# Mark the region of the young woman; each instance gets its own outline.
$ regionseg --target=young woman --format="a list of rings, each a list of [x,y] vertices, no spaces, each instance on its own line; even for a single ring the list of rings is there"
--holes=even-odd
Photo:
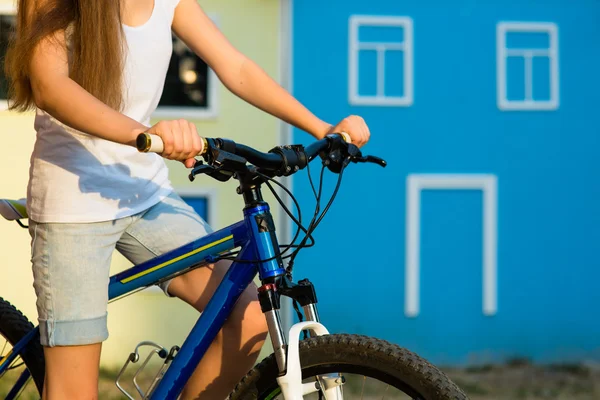
[[[10,105],[16,110],[36,109],[35,124],[37,138],[31,160],[28,200],[34,278],[41,337],[47,364],[43,399],[96,399],[101,344],[107,337],[107,288],[111,255],[115,248],[134,263],[142,262],[207,234],[211,229],[171,188],[164,160],[156,154],[140,154],[134,147],[137,134],[146,131],[160,136],[165,144],[163,158],[182,161],[189,169],[202,145],[195,126],[186,120],[162,121],[150,127],[149,120],[161,96],[172,49],[171,29],[212,68],[230,91],[253,105],[319,138],[333,131],[346,131],[359,146],[369,141],[369,129],[360,117],[350,116],[333,126],[318,119],[229,43],[194,0],[19,0],[17,32],[6,59],[6,69],[11,85]],[[252,367],[266,336],[266,324],[256,300],[256,287],[249,287],[183,392],[182,399],[224,399],[243,375]],[[177,297],[202,311],[229,264],[221,262],[180,276],[162,286],[167,295]]]

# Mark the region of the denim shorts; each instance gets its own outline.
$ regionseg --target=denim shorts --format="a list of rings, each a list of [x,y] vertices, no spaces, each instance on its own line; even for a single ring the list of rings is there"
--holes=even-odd
[[[107,315],[109,272],[113,251],[116,249],[135,265],[141,263],[206,235],[213,231],[200,216],[175,193],[171,193],[167,198],[141,213],[111,221],[94,223],[38,223],[30,220],[29,228],[32,239],[32,262],[41,340],[42,345],[50,347],[99,343],[108,338]],[[167,295],[169,281],[160,285]]]

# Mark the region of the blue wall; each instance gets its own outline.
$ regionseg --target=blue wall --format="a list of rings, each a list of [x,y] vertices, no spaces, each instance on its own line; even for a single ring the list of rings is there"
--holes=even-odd
[[[463,363],[497,361],[520,355],[542,362],[600,359],[600,190],[600,99],[600,3],[593,1],[510,0],[500,1],[420,1],[296,0],[293,7],[293,94],[321,117],[332,122],[352,113],[366,118],[373,138],[364,151],[387,159],[389,167],[360,166],[348,169],[338,199],[316,234],[317,248],[304,250],[296,264],[296,278],[309,277],[317,286],[323,320],[332,331],[354,332],[383,337],[413,350],[438,363]],[[351,106],[348,99],[349,19],[350,15],[409,16],[414,25],[414,103],[406,107]],[[496,99],[496,24],[501,21],[554,22],[558,27],[559,49],[560,105],[556,111],[500,111]],[[421,204],[421,310],[416,318],[405,317],[405,270],[406,176],[416,173],[494,173],[498,183],[498,312],[493,316],[482,315],[482,194],[477,190],[424,191]],[[533,66],[533,95],[543,100],[549,97],[548,63],[540,58]],[[510,61],[507,72],[509,100],[523,97],[523,65]],[[305,173],[294,177],[294,190],[304,206],[307,218],[314,203]],[[359,90],[372,92],[374,68],[361,67]],[[385,73],[393,86],[403,70],[400,60]],[[309,142],[307,135],[295,131],[296,142]],[[527,37],[514,40],[529,47]],[[330,193],[334,179],[326,179]],[[403,92],[402,85],[388,91]],[[317,163],[312,170],[317,177]]]

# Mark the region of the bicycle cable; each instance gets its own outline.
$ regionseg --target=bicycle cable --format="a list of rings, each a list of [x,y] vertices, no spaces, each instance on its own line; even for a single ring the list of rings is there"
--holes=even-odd
[[[218,260],[228,260],[243,263],[253,263],[268,262],[280,257],[292,248],[297,247],[294,244],[299,235],[300,229],[304,232],[308,233],[308,229],[303,226],[301,222],[301,209],[297,200],[290,190],[278,181],[258,172],[257,174],[265,179],[265,183],[285,212],[294,222],[299,227],[290,245],[280,245],[279,248],[284,247],[284,250],[279,252],[278,254],[270,258],[262,260],[243,260],[231,257],[234,256],[239,255],[239,251],[227,253],[218,258]],[[299,218],[297,220],[295,217],[275,190],[269,181],[273,182],[279,186],[289,195],[297,209]],[[311,243],[305,247],[312,247],[315,243],[314,238],[310,235]]]
[[[125,294],[121,296],[116,297],[108,301],[108,304],[112,304],[111,303],[122,299],[130,296],[141,291],[151,287],[155,285],[153,284],[148,286],[143,286],[137,289]],[[160,283],[160,281],[156,283]]]
[[[322,220],[332,204],[338,192],[346,165],[343,165],[338,175],[337,184],[327,205],[320,215],[320,202],[322,193],[324,172],[326,165],[324,161],[323,163],[320,175],[318,193],[316,193],[308,167],[309,179],[313,192],[316,196],[315,212],[307,229],[301,224],[301,209],[297,200],[290,190],[276,180],[261,173],[257,172],[258,175],[265,179],[265,183],[283,209],[286,213],[298,227],[298,229],[291,243],[287,245],[282,245],[278,247],[285,249],[274,256],[267,259],[259,260],[243,260],[236,257],[240,255],[240,250],[223,254],[214,261],[227,260],[240,263],[262,263],[274,260],[279,257],[290,260],[286,269],[286,274],[291,277],[295,259],[301,249],[314,246],[316,242],[312,234]],[[274,189],[270,182],[274,183],[281,187],[290,197],[293,201],[298,211],[299,219],[296,219],[284,202]],[[301,230],[306,233],[300,244],[296,245],[294,244]],[[290,248],[296,248],[290,255],[283,256]],[[312,243],[306,243],[310,239]]]
[[[298,237],[301,230],[307,234],[307,229],[301,225],[301,212],[296,200],[292,193],[287,188],[277,181],[266,176],[264,177],[283,188],[294,201],[299,214],[300,226],[285,205],[271,186],[269,182],[265,182],[273,194],[291,219],[298,225],[298,229],[291,243],[292,244],[279,246],[281,247],[287,247],[282,254],[286,252],[291,248],[296,248],[300,246],[294,244]],[[319,207],[320,196],[322,184],[323,170],[322,170],[320,182],[319,194],[318,196],[313,182],[310,170],[310,163],[307,163],[307,172],[310,184],[317,203],[317,207]],[[315,245],[315,239],[310,235],[311,243],[303,247],[308,248]],[[290,258],[287,256],[283,258]]]
[[[297,225],[298,229],[294,237],[289,245],[283,245],[279,247],[287,247],[282,254],[286,252],[291,248],[296,247],[295,243],[299,235],[300,231],[307,232],[307,228],[302,225],[301,210],[296,198],[292,194],[288,189],[276,180],[272,179],[272,181],[284,189],[292,199],[294,202],[298,211],[298,218],[297,220],[282,200],[268,181],[265,183],[284,210],[293,222]],[[314,246],[315,242],[314,238],[311,235],[311,243],[308,247]]]
[[[309,180],[311,186],[315,199],[317,199],[317,195],[310,170],[310,162],[308,162],[306,167]]]
[[[316,213],[308,227],[309,232],[305,238],[300,244],[296,250],[290,255],[290,260],[286,269],[286,273],[291,277],[292,275],[295,259],[299,252],[302,248],[308,235],[312,233],[320,223],[330,208],[337,195],[342,179],[343,175],[346,165],[342,164],[343,165],[339,173],[338,178],[337,184],[327,205],[321,214],[317,219]],[[324,171],[325,165],[322,166]]]
[[[240,251],[226,253],[216,259],[214,262],[222,260],[228,260],[240,263],[259,263],[271,261],[283,255],[282,259],[291,259],[288,263],[286,270],[286,274],[291,277],[293,269],[293,264],[297,255],[301,249],[314,246],[316,242],[312,234],[327,213],[335,198],[339,189],[345,166],[341,168],[336,186],[328,203],[322,213],[318,215],[320,208],[320,199],[322,194],[323,178],[325,166],[324,163],[320,175],[318,195],[316,195],[316,200],[315,213],[308,228],[304,227],[301,222],[301,209],[297,200],[290,190],[276,180],[258,172],[258,175],[266,179],[265,183],[286,213],[298,227],[298,229],[292,241],[289,245],[282,245],[278,247],[286,247],[276,255],[268,259],[260,260],[243,260],[232,257],[239,255]],[[270,183],[269,181],[273,182],[279,186],[290,196],[298,212],[298,220],[292,213]],[[132,295],[148,288],[152,286],[144,286],[126,294],[110,300],[108,304]],[[305,236],[299,245],[294,245],[301,231],[305,232]],[[290,248],[296,248],[291,254],[283,256]],[[313,193],[316,193],[310,174],[309,180],[313,189]],[[174,275],[164,279],[164,281],[175,277]],[[305,243],[310,239],[311,243]]]

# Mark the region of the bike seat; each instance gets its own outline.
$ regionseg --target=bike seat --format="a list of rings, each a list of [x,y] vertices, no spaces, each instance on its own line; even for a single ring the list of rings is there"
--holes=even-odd
[[[8,220],[15,220],[24,219],[28,218],[26,207],[26,199],[13,200],[5,199],[0,199],[0,215]]]

